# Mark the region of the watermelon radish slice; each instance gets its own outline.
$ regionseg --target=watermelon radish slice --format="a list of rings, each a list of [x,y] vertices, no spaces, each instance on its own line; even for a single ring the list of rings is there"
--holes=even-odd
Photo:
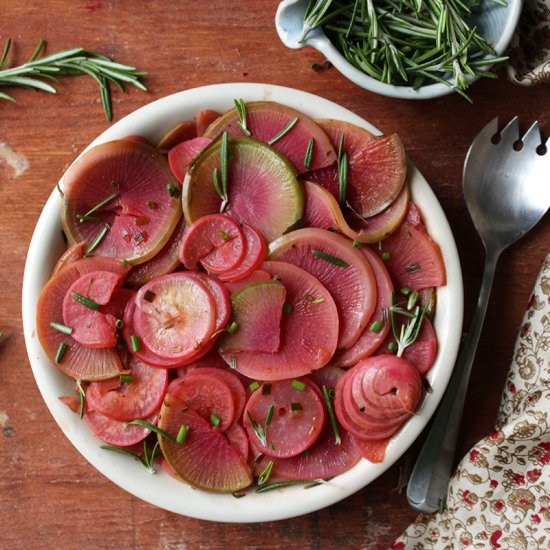
[[[162,249],[154,256],[149,260],[132,268],[125,280],[125,284],[134,287],[139,287],[145,284],[157,276],[164,275],[175,271],[180,264],[179,257],[179,250],[181,241],[186,228],[182,215],[177,225],[169,239]]]
[[[224,433],[228,440],[231,444],[239,453],[244,460],[248,462],[249,450],[249,443],[247,434],[243,427],[237,422],[234,422]]]
[[[296,177],[295,170],[287,159],[270,146],[250,138],[232,138],[228,140],[229,155],[227,184],[228,204],[224,211],[239,223],[246,223],[258,230],[268,242],[280,236],[301,219],[303,211],[303,191]],[[222,201],[213,184],[213,169],[221,170],[219,139],[204,150],[190,166],[183,187],[183,209],[186,221],[190,225],[202,216],[220,212]]]
[[[138,141],[118,140],[99,145],[89,150],[69,168],[64,177],[64,195],[61,214],[63,228],[71,245],[84,240],[89,248],[94,243],[98,243],[93,254],[116,258],[137,264],[147,261],[162,248],[175,228],[180,215],[179,194],[179,185],[172,175],[165,158],[155,149]]]
[[[217,119],[221,116],[220,112],[209,109],[204,109],[197,112],[196,117],[196,127],[198,136],[203,136],[209,126]]]
[[[278,353],[243,352],[222,354],[227,363],[235,366],[240,373],[257,380],[277,380],[302,376],[322,367],[330,360],[336,348],[338,329],[338,314],[333,298],[325,287],[313,276],[297,266],[283,262],[267,261],[260,268],[281,281],[286,289],[286,302],[290,307],[290,313],[283,313],[281,323],[280,347]]]
[[[132,380],[128,382],[114,380],[90,383],[86,391],[86,400],[92,409],[116,420],[127,421],[146,418],[159,409],[165,394],[168,384],[168,371],[153,368],[133,357],[129,361],[128,366]]]
[[[272,102],[261,101],[246,103],[246,125],[252,138],[267,143],[289,126],[297,116],[297,121],[285,135],[273,143],[274,147],[284,155],[293,165],[298,173],[330,166],[336,161],[336,155],[333,145],[323,130],[311,119],[302,113],[286,106]],[[241,136],[245,135],[238,123],[239,119],[236,109],[232,109],[215,121],[206,131],[204,135],[211,138],[216,138],[224,131],[228,132],[230,136]],[[309,167],[304,166],[307,151],[310,140],[313,140],[313,154]]]
[[[243,231],[237,222],[228,216],[221,214],[212,214],[200,218],[188,227],[181,243],[179,256],[181,261],[187,269],[195,269],[199,262],[209,272],[219,274],[235,269],[243,260],[246,250],[246,242]]]
[[[202,349],[214,332],[216,317],[216,303],[212,292],[196,277],[183,271],[159,277],[141,287],[136,296],[134,318],[134,326],[138,337],[152,353],[162,358],[184,360],[189,360]]]
[[[168,161],[172,172],[179,182],[183,182],[188,166],[200,152],[212,142],[211,138],[197,137],[192,139],[181,142],[168,151]]]
[[[237,267],[232,270],[219,275],[220,280],[225,281],[236,281],[245,278],[258,268],[265,258],[267,249],[265,241],[260,233],[247,224],[243,224],[242,228],[246,243],[245,248],[246,252],[242,262]]]
[[[286,297],[286,288],[278,281],[272,279],[249,284],[231,296],[232,320],[237,323],[237,329],[233,334],[224,334],[219,343],[219,349],[224,355],[241,352],[255,352],[274,353],[279,352],[281,332],[281,320]]]
[[[189,427],[186,439],[183,444],[178,444],[161,437],[159,439],[162,452],[166,460],[178,476],[195,488],[216,492],[233,492],[242,490],[251,485],[253,480],[251,470],[239,451],[235,448],[220,430],[191,409],[187,408],[180,400],[168,394],[161,409],[161,415],[158,426],[175,439],[182,425]]]
[[[317,120],[318,124],[328,135],[334,148],[339,148],[342,136],[344,136],[343,151],[348,155],[348,172],[346,202],[363,217],[373,216],[389,206],[399,194],[405,181],[407,167],[404,149],[401,141],[396,134],[388,136],[374,136],[366,130],[348,122],[329,120]],[[339,198],[339,188],[338,165],[307,173],[307,179],[318,183],[329,190],[335,197]]]
[[[108,304],[114,291],[123,282],[120,274],[109,271],[93,271],[82,276],[70,286],[63,301],[63,320],[65,325],[72,328],[71,336],[80,344],[94,348],[104,348],[113,347],[117,345],[116,324],[116,319],[113,315],[102,312],[99,306]],[[95,309],[89,307],[80,301],[84,299],[89,300]]]
[[[323,403],[317,391],[312,387],[312,382],[304,378],[299,379],[275,381],[269,384],[265,384],[254,392],[246,404],[243,422],[250,441],[256,444],[260,443],[260,449],[265,455],[276,458],[286,458],[298,455],[310,447],[320,436],[325,418]]]
[[[355,436],[351,436],[353,442],[363,458],[373,463],[381,463],[384,459],[386,450],[391,438],[375,440],[366,440]]]
[[[232,391],[228,385],[220,376],[207,373],[196,372],[179,380],[177,384],[172,385],[169,393],[223,432],[232,424],[236,417],[235,402]],[[213,420],[214,416],[218,420]]]
[[[71,245],[62,255],[58,260],[55,265],[52,271],[52,276],[56,274],[60,269],[84,257],[86,252],[86,244],[83,240],[81,242]]]
[[[86,406],[84,414],[84,419],[96,437],[108,444],[120,447],[127,447],[140,442],[151,433],[151,429],[138,425],[131,425],[125,426],[124,422],[112,419]],[[151,416],[142,419],[151,424],[155,425],[159,418],[159,412],[157,409]]]
[[[167,152],[180,143],[197,137],[197,127],[194,121],[182,121],[165,133],[156,144],[156,148],[163,152]]]
[[[360,360],[365,358],[370,355],[381,346],[390,330],[392,323],[385,319],[384,312],[388,310],[391,306],[391,295],[394,290],[392,281],[384,264],[373,250],[364,244],[359,249],[371,266],[376,280],[376,307],[369,321],[356,342],[347,350],[336,352],[331,362],[334,366],[348,367],[354,365]]]
[[[254,271],[244,278],[237,281],[224,281],[225,286],[231,294],[236,292],[245,286],[251,283],[259,281],[265,281],[270,279],[271,277],[266,271],[259,269]]]
[[[307,228],[294,231],[280,238],[269,246],[269,258],[294,264],[316,277],[328,290],[336,303],[340,323],[338,337],[338,349],[348,349],[353,345],[367,324],[373,313],[376,306],[376,282],[370,264],[357,248],[353,247],[351,241],[337,234],[317,228]]]
[[[87,273],[95,271],[111,271],[125,276],[129,268],[123,266],[122,262],[110,258],[98,257],[86,257],[62,268],[45,285],[40,295],[37,305],[37,333],[43,349],[51,362],[63,372],[72,378],[84,380],[103,380],[121,374],[123,368],[115,348],[89,348],[81,345],[70,336],[53,328],[50,323],[63,323],[63,301],[68,290],[74,282]],[[66,348],[59,362],[55,362],[60,348],[65,346]]]

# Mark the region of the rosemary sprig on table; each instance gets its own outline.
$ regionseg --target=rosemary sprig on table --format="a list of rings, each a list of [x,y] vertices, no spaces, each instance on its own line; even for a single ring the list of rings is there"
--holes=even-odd
[[[314,29],[322,27],[328,37],[350,63],[366,74],[384,83],[417,87],[434,82],[441,82],[453,87],[467,99],[465,92],[472,78],[477,76],[496,77],[493,73],[486,71],[483,67],[505,61],[507,57],[497,57],[491,44],[471,26],[469,19],[475,9],[479,8],[480,0],[413,0],[398,2],[391,0],[309,0],[305,14],[301,42]],[[506,5],[506,0],[490,0],[495,4]],[[453,80],[446,79],[450,74]]]
[[[15,87],[25,87],[56,94],[56,89],[43,79],[51,80],[56,83],[61,83],[58,77],[67,76],[87,75],[98,83],[103,107],[107,120],[112,120],[112,112],[110,83],[116,85],[121,91],[125,91],[124,84],[130,84],[146,92],[146,88],[138,79],[148,73],[138,70],[134,67],[118,63],[103,54],[79,48],[65,49],[40,58],[46,42],[41,40],[29,60],[24,64],[9,68],[8,57],[12,39],[8,39],[0,59],[0,87],[10,86]],[[7,93],[0,91],[0,98],[15,102],[15,98]]]

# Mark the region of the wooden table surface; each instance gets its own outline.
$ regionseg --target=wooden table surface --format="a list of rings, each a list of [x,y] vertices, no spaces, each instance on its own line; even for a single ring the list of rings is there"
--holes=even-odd
[[[415,517],[399,487],[400,474],[415,456],[416,446],[374,483],[334,506],[299,518],[263,524],[222,524],[181,517],[136,499],[103,477],[76,451],[57,426],[40,397],[27,357],[21,323],[21,287],[27,250],[36,221],[59,176],[86,145],[110,124],[104,119],[96,86],[89,78],[64,79],[56,96],[20,89],[12,91],[18,103],[0,102],[0,297],[0,326],[8,335],[0,344],[0,548],[161,548],[165,549],[230,548],[386,548]],[[457,95],[419,102],[383,98],[358,88],[332,69],[315,72],[309,66],[324,59],[314,50],[289,51],[279,41],[273,23],[277,3],[258,0],[187,2],[88,0],[36,0],[31,3],[3,2],[0,50],[9,36],[15,41],[14,62],[21,63],[30,55],[39,39],[46,38],[49,52],[78,45],[102,52],[149,72],[147,94],[133,89],[126,94],[114,92],[113,103],[115,121],[150,101],[178,91],[217,82],[266,82],[305,90],[337,102],[368,120],[387,133],[398,132],[409,156],[429,181],[445,211],[455,235],[462,264],[465,287],[465,328],[472,316],[482,272],[483,249],[467,214],[461,194],[461,171],[468,146],[480,128],[496,114],[504,121],[520,114],[522,129],[538,118],[547,137],[550,132],[549,85],[529,88],[512,85],[504,80],[478,82],[471,90],[473,106]],[[480,438],[491,431],[519,324],[542,259],[550,248],[549,217],[501,258],[467,401],[459,443],[460,457]]]

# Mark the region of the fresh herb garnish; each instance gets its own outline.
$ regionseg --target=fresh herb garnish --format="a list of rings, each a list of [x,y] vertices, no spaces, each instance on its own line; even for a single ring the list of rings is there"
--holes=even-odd
[[[272,386],[271,383],[263,383],[262,386],[262,395],[270,395]]]
[[[371,324],[370,329],[371,331],[375,333],[379,333],[383,327],[383,323],[377,320],[376,320]]]
[[[82,215],[80,214],[76,214],[77,219],[82,223],[83,222],[92,220],[91,215],[92,214],[119,196],[118,192],[111,195],[90,209],[89,211]],[[93,221],[96,221],[100,218],[93,218]]]
[[[238,121],[237,123],[240,128],[246,136],[250,137],[251,133],[247,126],[246,109],[246,105],[243,99],[242,98],[238,99],[234,99],[234,102],[238,117]]]
[[[178,433],[176,437],[176,442],[180,444],[184,443],[187,437],[189,430],[189,426],[185,425],[181,425],[179,429]]]
[[[132,351],[137,352],[141,351],[141,345],[139,336],[135,335],[131,335],[130,339],[131,341]]]
[[[413,273],[419,270],[420,268],[420,264],[416,263],[414,263],[404,268],[407,273]]]
[[[310,293],[306,293],[303,297],[305,300],[313,304],[320,304],[326,301],[324,297],[320,297],[316,298],[311,294]]]
[[[255,490],[255,493],[261,493],[280,488],[288,486],[297,485],[304,485],[306,489],[314,487],[324,483],[326,481],[319,479],[316,480],[300,480],[282,481],[276,482],[269,484],[265,484]]]
[[[82,385],[82,381],[79,379],[76,380],[77,390],[78,388],[80,406],[79,411],[79,415],[80,419],[82,419],[84,414],[85,406],[86,393]]]
[[[295,126],[298,121],[298,117],[295,117],[289,122],[285,128],[284,128],[267,142],[269,145],[273,145],[275,143],[283,137]]]
[[[55,362],[56,364],[60,364],[68,348],[68,346],[66,343],[62,342],[59,346],[57,352],[56,351]]]
[[[342,134],[339,145],[337,161],[338,174],[339,186],[339,204],[344,207],[347,203],[346,197],[347,193],[348,176],[349,168],[348,155],[343,148],[344,146],[345,134]]]
[[[123,383],[129,383],[133,382],[133,376],[131,375],[120,375],[119,378],[120,382]]]
[[[323,395],[329,416],[329,418],[334,434],[335,440],[335,444],[340,446],[341,442],[341,438],[335,414],[333,408],[332,403],[332,399],[329,391],[326,385],[323,385],[322,388]]]
[[[178,443],[178,441],[170,435],[163,430],[159,428],[155,425],[143,420],[139,419],[128,421],[123,423],[124,427],[132,425],[138,425],[154,432],[164,438],[174,443]]]
[[[291,401],[290,406],[291,411],[298,411],[303,410],[301,403],[297,402],[292,402]]]
[[[249,389],[253,392],[257,390],[260,386],[260,384],[256,381],[253,382],[249,384]]]
[[[50,326],[56,330],[63,333],[68,335],[72,334],[73,329],[72,328],[63,324],[55,322],[50,322]]]
[[[228,241],[230,238],[229,234],[226,232],[222,230],[221,229],[218,233],[218,234],[224,241]]]
[[[288,314],[292,312],[292,305],[289,303],[284,303],[282,309],[284,313]]]
[[[217,427],[221,426],[220,425],[221,420],[220,417],[214,414],[211,414],[210,418],[210,422],[212,426]]]
[[[258,486],[261,486],[268,482],[272,470],[273,469],[274,463],[271,459],[265,468],[259,475],[257,480]]]
[[[302,381],[295,379],[291,382],[292,387],[300,391],[304,391],[306,386]]]
[[[107,233],[110,228],[110,225],[106,223],[102,229],[99,232],[93,241],[88,248],[86,252],[86,256],[89,256],[97,247],[101,242]]]
[[[263,446],[267,448],[267,438],[265,430],[260,423],[254,420],[251,416],[249,411],[246,411],[246,414],[250,422],[252,428],[256,436]]]
[[[362,243],[356,240],[353,240],[352,245],[353,247],[357,248],[361,248],[361,245]]]
[[[228,143],[228,135],[227,131],[223,131],[221,138],[220,151],[221,175],[221,181],[222,191],[224,199],[220,208],[220,212],[224,211],[227,205],[228,201],[228,164],[229,160]]]
[[[114,83],[120,90],[124,92],[124,84],[128,83],[146,92],[146,87],[140,82],[139,77],[146,76],[146,72],[138,70],[134,67],[115,62],[107,56],[80,48],[67,49],[56,52],[44,57],[39,57],[45,46],[45,41],[41,40],[28,62],[18,66],[9,68],[5,66],[7,57],[11,44],[11,39],[7,39],[3,54],[0,59],[0,87],[7,86],[31,88],[55,94],[56,88],[40,79],[48,79],[58,82],[58,77],[64,76],[87,75],[94,79],[100,87],[100,95],[103,107],[107,120],[112,120],[112,110],[110,86],[110,82]],[[14,97],[4,92],[0,92],[0,98],[16,102]]]
[[[181,195],[181,191],[178,185],[175,184],[171,182],[166,185],[166,188],[172,198],[178,199]]]
[[[271,423],[273,416],[275,408],[273,404],[269,407],[265,423],[265,427],[268,428]]]
[[[310,169],[312,164],[312,160],[314,151],[314,139],[313,137],[309,140],[305,155],[303,164],[305,169]]]
[[[144,440],[144,459],[138,454],[132,451],[122,448],[110,445],[102,444],[100,448],[128,456],[129,456],[139,461],[152,475],[156,472],[153,467],[155,459],[160,455],[159,442],[157,441],[150,452],[145,438]]]
[[[396,355],[400,357],[406,348],[415,342],[421,329],[427,308],[427,304],[421,307],[417,306],[411,311],[406,308],[406,303],[396,303],[394,293],[391,294],[391,302],[390,313],[394,337],[397,343]],[[397,315],[401,315],[408,318],[407,322],[399,325],[397,321]]]
[[[317,257],[323,259],[332,263],[338,266],[345,268],[349,267],[348,263],[341,259],[331,255],[323,252],[316,249],[311,249],[311,253]]]
[[[95,311],[99,311],[100,310],[100,306],[98,303],[91,299],[85,296],[83,296],[75,292],[71,292],[71,297],[76,301],[82,305],[90,309]]]

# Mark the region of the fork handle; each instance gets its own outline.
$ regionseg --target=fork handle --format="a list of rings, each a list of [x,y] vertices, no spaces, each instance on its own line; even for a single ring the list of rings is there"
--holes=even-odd
[[[439,509],[441,499],[446,493],[453,466],[456,445],[470,373],[480,336],[486,312],[497,263],[500,252],[488,249],[486,254],[483,278],[476,308],[470,329],[455,367],[447,389],[431,428],[422,447],[408,483],[407,496],[410,506],[419,512],[430,513]]]

